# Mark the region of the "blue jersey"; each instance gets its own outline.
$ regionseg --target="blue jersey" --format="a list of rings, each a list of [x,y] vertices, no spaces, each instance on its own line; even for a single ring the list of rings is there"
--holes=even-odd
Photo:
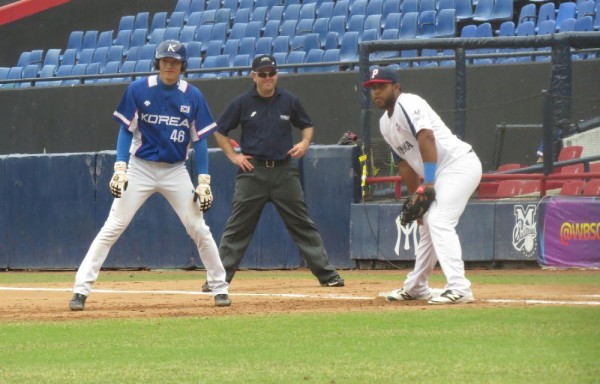
[[[217,127],[203,96],[198,89],[184,80],[180,80],[176,84],[169,86],[161,82],[157,75],[133,81],[128,87],[112,117],[134,134],[129,153],[146,160],[170,163],[185,161],[190,140],[197,141],[212,133]]]

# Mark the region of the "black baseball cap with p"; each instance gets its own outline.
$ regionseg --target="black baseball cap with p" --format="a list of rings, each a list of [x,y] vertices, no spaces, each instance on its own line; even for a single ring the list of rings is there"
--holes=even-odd
[[[370,87],[374,84],[392,84],[399,83],[399,77],[396,71],[392,69],[384,67],[374,68],[371,74],[369,80],[363,83],[363,87]]]
[[[260,55],[255,58],[252,63],[252,71],[256,72],[262,69],[267,68],[274,70],[277,68],[275,58],[269,55]]]

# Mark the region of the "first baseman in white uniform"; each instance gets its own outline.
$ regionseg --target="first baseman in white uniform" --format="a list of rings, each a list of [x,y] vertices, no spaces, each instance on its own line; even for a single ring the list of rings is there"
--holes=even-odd
[[[401,92],[397,71],[385,68],[373,69],[370,79],[362,85],[371,89],[371,96],[376,106],[386,110],[379,121],[382,135],[393,151],[402,178],[411,194],[420,186],[422,177],[424,186],[434,186],[436,197],[429,210],[419,222],[420,241],[417,250],[414,270],[408,274],[403,287],[388,294],[387,299],[391,301],[416,300],[427,300],[431,304],[467,303],[474,301],[470,282],[465,276],[460,243],[455,229],[470,197],[480,182],[482,171],[481,163],[469,144],[458,139],[443,122],[426,101],[417,95]],[[428,281],[438,260],[447,281],[444,291],[439,297],[432,297]]]
[[[179,78],[185,69],[187,57],[185,47],[178,41],[170,40],[162,43],[156,48],[155,65],[159,70],[159,74],[133,81],[126,90],[113,116],[121,126],[117,142],[117,156],[110,188],[115,199],[106,222],[92,243],[76,275],[74,287],[74,295],[69,304],[70,310],[83,310],[88,295],[111,248],[125,230],[140,207],[155,192],[161,193],[173,208],[198,248],[198,252],[207,271],[207,280],[212,289],[216,306],[228,306],[232,303],[228,296],[228,284],[225,280],[225,272],[213,237],[203,218],[203,212],[210,208],[212,202],[206,137],[216,129],[216,124],[201,92],[196,87]],[[198,187],[194,188],[185,164],[189,142],[193,144],[198,173]]]

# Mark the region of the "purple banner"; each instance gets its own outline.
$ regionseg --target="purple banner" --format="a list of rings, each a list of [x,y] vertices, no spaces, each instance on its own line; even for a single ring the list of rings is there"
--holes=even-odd
[[[600,268],[600,200],[592,198],[553,198],[546,206],[544,217],[542,247],[539,261],[542,266],[557,267]]]

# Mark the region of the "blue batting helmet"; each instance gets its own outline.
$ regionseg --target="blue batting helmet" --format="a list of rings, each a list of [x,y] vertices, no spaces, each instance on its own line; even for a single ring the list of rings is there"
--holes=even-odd
[[[155,60],[154,64],[157,69],[159,68],[159,59],[167,57],[170,57],[180,61],[182,61],[182,71],[185,71],[187,62],[187,54],[185,46],[180,42],[176,40],[166,40],[158,45],[155,56]]]

